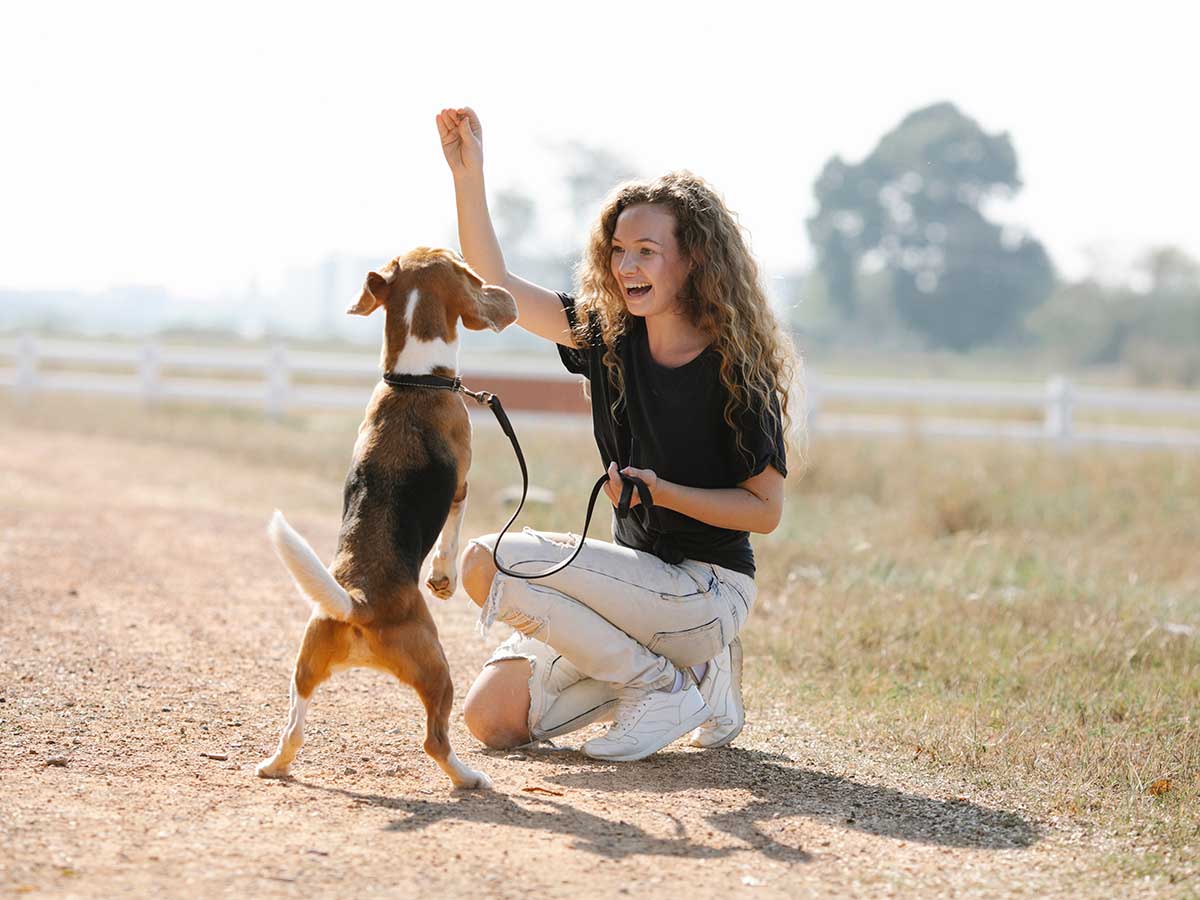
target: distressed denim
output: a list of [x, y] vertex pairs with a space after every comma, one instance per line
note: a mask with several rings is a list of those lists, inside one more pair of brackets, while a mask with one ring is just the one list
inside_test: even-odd
[[[529, 726], [535, 739], [566, 732], [596, 719], [595, 709], [612, 707], [620, 689], [657, 690], [671, 685], [677, 669], [701, 664], [715, 657], [739, 633], [754, 603], [757, 588], [752, 577], [708, 563], [688, 559], [674, 566], [652, 554], [590, 538], [572, 565], [548, 578], [530, 581], [497, 574], [479, 618], [482, 634], [498, 619], [516, 632], [494, 652], [488, 663], [514, 658], [527, 659], [531, 665]], [[578, 539], [573, 535], [563, 542], [526, 528], [520, 535], [506, 535], [500, 549], [500, 563], [518, 572], [543, 570], [571, 555]], [[496, 535], [487, 535], [471, 541], [492, 550]]]

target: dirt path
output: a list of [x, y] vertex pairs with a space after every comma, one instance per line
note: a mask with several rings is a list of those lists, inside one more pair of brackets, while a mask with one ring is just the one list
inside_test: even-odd
[[[708, 753], [674, 746], [642, 763], [605, 766], [572, 751], [512, 754], [483, 752], [455, 717], [453, 740], [462, 760], [492, 775], [495, 792], [455, 794], [420, 748], [424, 717], [414, 694], [377, 672], [344, 672], [318, 692], [292, 782], [254, 778], [254, 765], [270, 751], [286, 713], [286, 679], [307, 612], [264, 540], [264, 524], [277, 503], [322, 553], [334, 543], [339, 499], [329, 485], [309, 476], [230, 463], [208, 453], [94, 437], [0, 429], [0, 892], [84, 896], [458, 896], [600, 896], [655, 893], [698, 897], [742, 892], [750, 896], [1027, 895], [1108, 893], [1092, 876], [1102, 840], [1045, 822], [904, 765], [830, 740], [809, 724], [751, 704], [751, 723], [735, 749]], [[435, 607], [460, 700], [490, 647], [474, 634], [474, 607], [458, 599]]]

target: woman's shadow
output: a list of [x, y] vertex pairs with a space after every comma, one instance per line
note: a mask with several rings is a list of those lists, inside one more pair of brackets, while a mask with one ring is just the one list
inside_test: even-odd
[[731, 748], [723, 751], [681, 756], [686, 774], [680, 778], [677, 766], [666, 757], [622, 770], [619, 778], [584, 772], [565, 773], [546, 780], [565, 787], [577, 785], [599, 790], [627, 791], [744, 790], [754, 798], [740, 809], [705, 817], [714, 828], [741, 839], [770, 858], [796, 861], [795, 850], [762, 831], [759, 823], [795, 817], [819, 821], [884, 837], [950, 847], [985, 849], [1027, 848], [1039, 838], [1036, 827], [1015, 813], [993, 809], [960, 799], [941, 800], [798, 767], [786, 756], [754, 750]]
[[[564, 799], [572, 789], [646, 794], [712, 790], [749, 792], [753, 798], [739, 809], [704, 815], [706, 826], [736, 839], [772, 859], [791, 863], [808, 861], [811, 854], [763, 831], [762, 824], [791, 818], [815, 820], [876, 835], [908, 841], [959, 848], [1008, 849], [1031, 846], [1038, 838], [1037, 828], [1017, 814], [960, 800], [940, 800], [801, 768], [784, 756], [737, 748], [705, 753], [662, 753], [639, 763], [623, 764], [616, 770], [575, 753], [530, 754], [529, 767], [550, 762], [554, 770], [540, 773], [543, 783], [563, 788]], [[667, 809], [662, 812], [674, 821], [673, 836], [661, 838], [618, 816], [610, 820], [551, 796], [544, 789], [521, 796], [522, 804], [502, 793], [484, 792], [451, 795], [444, 800], [394, 798], [305, 784], [309, 788], [332, 791], [369, 804], [402, 811], [404, 816], [388, 824], [387, 831], [414, 832], [440, 821], [458, 820], [494, 824], [575, 836], [574, 848], [617, 859], [635, 855], [658, 855], [691, 858], [718, 858], [746, 849], [740, 846], [710, 847], [692, 841], [682, 820]], [[562, 772], [562, 763], [594, 765], [596, 770]]]

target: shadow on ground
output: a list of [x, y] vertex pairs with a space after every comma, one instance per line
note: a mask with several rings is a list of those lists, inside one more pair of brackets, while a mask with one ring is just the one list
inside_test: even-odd
[[[493, 792], [454, 793], [443, 800], [421, 800], [368, 794], [296, 781], [301, 787], [340, 794], [356, 801], [405, 813], [386, 827], [389, 832], [414, 832], [445, 820], [503, 825], [575, 837], [574, 848], [617, 860], [634, 855], [656, 855], [702, 859], [724, 857], [747, 848], [739, 846], [712, 847], [694, 841], [668, 801], [661, 813], [673, 822], [673, 837], [655, 836], [616, 815], [610, 819], [572, 805], [568, 798], [572, 788], [611, 793], [618, 806], [629, 802], [623, 794], [668, 794], [690, 791], [747, 791], [754, 799], [739, 808], [701, 816], [708, 829], [721, 832], [772, 859], [792, 863], [809, 861], [810, 853], [765, 833], [761, 824], [790, 818], [814, 820], [889, 838], [949, 847], [999, 850], [1028, 847], [1039, 838], [1035, 827], [1017, 814], [960, 800], [939, 800], [800, 768], [783, 756], [751, 750], [731, 749], [717, 752], [662, 754], [637, 764], [601, 764], [575, 753], [530, 754], [528, 774], [564, 790], [564, 800], [531, 792], [515, 797]], [[561, 772], [562, 763], [594, 765], [592, 770]], [[559, 771], [544, 771], [543, 758]]]

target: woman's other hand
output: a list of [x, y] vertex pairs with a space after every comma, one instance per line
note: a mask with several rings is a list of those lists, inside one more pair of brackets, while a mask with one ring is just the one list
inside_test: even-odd
[[[622, 474], [626, 476], [639, 479], [645, 484], [653, 499], [655, 489], [658, 485], [658, 479], [656, 473], [652, 470], [627, 467], [618, 472], [616, 462], [611, 462], [608, 471], [608, 481], [603, 488], [614, 507], [618, 506], [623, 487]], [[630, 509], [641, 503], [639, 493], [636, 489], [631, 494]]]
[[482, 128], [477, 114], [469, 107], [455, 109], [445, 108], [437, 115], [436, 119], [443, 152], [455, 178], [465, 176], [481, 176], [483, 171]]

